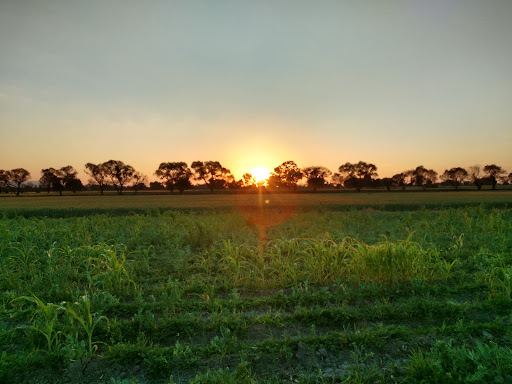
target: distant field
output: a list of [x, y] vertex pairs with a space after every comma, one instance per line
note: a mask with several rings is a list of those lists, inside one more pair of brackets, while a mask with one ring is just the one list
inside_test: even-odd
[[475, 205], [497, 206], [501, 207], [512, 206], [512, 191], [489, 191], [475, 192], [438, 192], [348, 193], [290, 194], [231, 194], [167, 195], [74, 195], [57, 196], [52, 194], [28, 195], [17, 197], [10, 195], [0, 196], [0, 212], [15, 213], [25, 215], [51, 215], [61, 216], [100, 213], [120, 214], [132, 212], [140, 212], [149, 209], [165, 210], [172, 209], [188, 210], [213, 208], [218, 209], [227, 209], [250, 206], [257, 206], [260, 201], [266, 206], [270, 207], [325, 208], [331, 210], [345, 210], [354, 208], [369, 207], [376, 209], [397, 210], [405, 210], [422, 208], [451, 207]]

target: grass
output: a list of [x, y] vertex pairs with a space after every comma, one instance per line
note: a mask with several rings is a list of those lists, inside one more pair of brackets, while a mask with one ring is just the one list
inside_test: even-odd
[[110, 194], [102, 196], [88, 194], [59, 196], [43, 194], [29, 194], [19, 197], [8, 195], [0, 196], [0, 212], [9, 217], [21, 216], [62, 217], [80, 216], [103, 213], [111, 215], [142, 214], [150, 210], [157, 212], [168, 210], [199, 210], [210, 209], [239, 210], [249, 218], [262, 200], [267, 207], [283, 209], [288, 216], [298, 209], [316, 210], [320, 208], [330, 210], [373, 209], [399, 211], [408, 210], [450, 208], [481, 205], [483, 204], [489, 207], [510, 207], [512, 203], [512, 190], [502, 191], [436, 192], [409, 192], [377, 193], [373, 192], [351, 193], [284, 194], [214, 194], [182, 195], [131, 195], [119, 196]]
[[[23, 206], [25, 201], [54, 201], [67, 204], [84, 196], [58, 198], [26, 197], [12, 200], [27, 210], [17, 215], [5, 214], [0, 220], [0, 358], [0, 382], [11, 383], [85, 383], [334, 383], [506, 383], [512, 379], [510, 360], [512, 352], [512, 251], [512, 211], [506, 207], [509, 194], [466, 194], [484, 200], [460, 202], [448, 199], [434, 206], [408, 210], [379, 203], [380, 209], [356, 209], [330, 205], [336, 196], [296, 195], [298, 208], [290, 212], [285, 201], [259, 210], [247, 202], [234, 206], [224, 195], [202, 196], [190, 201], [199, 206], [209, 199], [232, 204], [218, 209], [159, 209], [118, 215], [106, 204], [95, 214], [88, 214], [91, 207], [77, 207], [73, 215], [33, 216], [36, 208]], [[122, 196], [118, 199], [142, 204], [194, 196]], [[373, 194], [365, 196], [370, 204], [381, 198]], [[411, 193], [425, 199], [429, 194]], [[276, 224], [262, 229], [261, 223]], [[492, 198], [505, 195], [503, 202]]]

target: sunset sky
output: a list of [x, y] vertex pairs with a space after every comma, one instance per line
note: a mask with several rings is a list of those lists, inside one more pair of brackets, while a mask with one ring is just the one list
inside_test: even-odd
[[334, 171], [345, 162], [365, 161], [375, 163], [382, 177], [421, 165], [442, 173], [446, 168], [495, 163], [512, 172], [512, 1], [433, 0], [413, 1], [222, 1], [48, 1], [0, 0], [0, 169], [27, 168], [35, 181], [43, 168], [73, 165], [85, 182], [84, 163], [120, 159], [154, 179], [153, 173], [162, 161], [218, 160], [238, 177], [257, 165], [272, 168], [289, 159], [301, 166], [322, 165]]

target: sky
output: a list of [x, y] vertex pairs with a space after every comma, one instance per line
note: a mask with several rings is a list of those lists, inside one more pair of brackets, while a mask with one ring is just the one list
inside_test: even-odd
[[421, 165], [441, 173], [446, 169], [458, 166], [498, 164], [512, 173], [512, 0], [434, 0], [302, 1], [298, 0], [138, 1], [123, 0], [55, 1], [0, 0], [0, 169], [27, 168], [37, 181], [43, 168], [73, 165], [84, 182], [88, 179], [83, 172], [85, 162], [99, 163], [112, 159], [124, 161], [155, 180], [154, 172], [161, 162], [218, 160], [238, 177], [258, 165], [271, 169], [290, 159], [300, 166], [323, 165], [334, 171], [345, 162], [367, 161], [376, 164], [381, 178]]

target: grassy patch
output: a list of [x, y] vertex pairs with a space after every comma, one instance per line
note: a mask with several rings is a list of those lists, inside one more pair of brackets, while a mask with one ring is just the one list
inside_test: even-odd
[[0, 350], [0, 382], [31, 383], [36, 376], [41, 382], [64, 383], [232, 383], [333, 383], [387, 383], [510, 382], [512, 373], [509, 361], [512, 347], [511, 318], [512, 211], [478, 205], [461, 208], [402, 210], [352, 210], [300, 208], [291, 213], [278, 207], [269, 207], [262, 213], [278, 223], [263, 229], [253, 219], [258, 212], [248, 215], [243, 209], [195, 210], [160, 209], [125, 215], [108, 214], [108, 208], [101, 214], [52, 217], [4, 216], [0, 221]]

